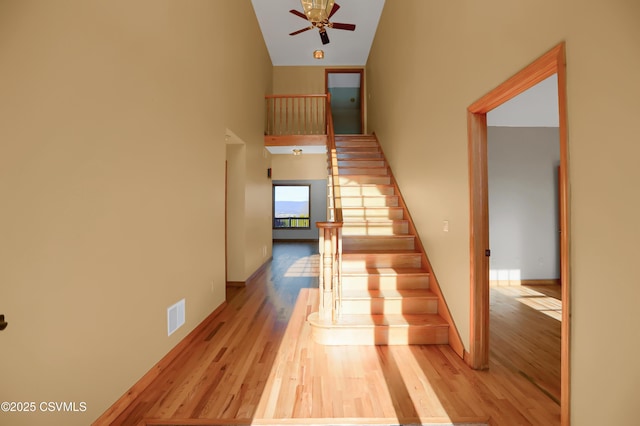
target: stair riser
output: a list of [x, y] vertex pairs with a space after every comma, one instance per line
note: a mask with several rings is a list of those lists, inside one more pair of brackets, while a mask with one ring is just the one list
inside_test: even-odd
[[384, 160], [338, 160], [338, 166], [342, 168], [343, 167], [386, 167]]
[[381, 196], [359, 197], [349, 197], [344, 195], [341, 190], [341, 195], [342, 207], [398, 207], [398, 196]]
[[376, 225], [375, 222], [361, 223], [355, 223], [345, 222], [343, 228], [343, 236], [351, 236], [368, 235], [372, 236], [391, 235], [408, 235], [408, 223], [404, 222], [389, 224], [384, 224]]
[[394, 195], [394, 190], [393, 186], [386, 186], [382, 185], [374, 186], [347, 186], [341, 186], [340, 189], [341, 196], [345, 197], [352, 196], [373, 196], [390, 195]]
[[346, 176], [342, 175], [344, 176], [339, 176], [339, 181], [340, 185], [359, 184], [390, 184], [390, 176], [376, 176], [360, 175]]
[[407, 238], [400, 236], [396, 236], [377, 238], [373, 239], [364, 237], [352, 236], [348, 237], [344, 236], [343, 239], [343, 249], [352, 251], [369, 250], [386, 250], [390, 251], [411, 250], [415, 249], [415, 239], [412, 237]]
[[383, 207], [377, 208], [347, 208], [343, 207], [343, 217], [345, 221], [359, 221], [381, 219], [390, 220], [399, 219], [403, 219], [404, 213], [401, 208], [388, 207], [388, 208]]
[[401, 275], [397, 276], [361, 275], [342, 275], [343, 290], [397, 290], [420, 289], [429, 289], [429, 275]]
[[383, 158], [381, 153], [377, 151], [373, 151], [371, 152], [338, 152], [337, 155], [338, 160], [363, 159], [372, 159]]
[[347, 314], [436, 314], [438, 307], [437, 299], [429, 298], [421, 298], [417, 297], [415, 298], [393, 299], [393, 300], [378, 298], [367, 300], [356, 300], [342, 299], [342, 313]]
[[344, 254], [342, 264], [343, 268], [343, 272], [357, 272], [361, 271], [365, 268], [421, 268], [421, 258], [420, 254], [400, 254], [386, 253], [384, 254]]
[[357, 153], [366, 152], [375, 152], [379, 153], [380, 152], [378, 148], [373, 146], [343, 146], [341, 147], [340, 146], [336, 147], [336, 153], [340, 153], [359, 152]]
[[355, 327], [351, 328], [343, 327], [331, 329], [319, 327], [312, 327], [312, 337], [316, 342], [327, 345], [395, 345], [418, 344], [448, 344], [448, 326], [430, 327], [413, 326], [407, 327]]
[[374, 167], [370, 168], [362, 167], [357, 168], [355, 167], [339, 167], [339, 174], [356, 175], [377, 175], [375, 176], [381, 175], [385, 176], [388, 175], [388, 169], [385, 167]]
[[344, 141], [337, 140], [336, 143], [336, 147], [339, 148], [362, 147], [373, 147], [377, 148], [378, 144], [374, 141], [366, 140]]

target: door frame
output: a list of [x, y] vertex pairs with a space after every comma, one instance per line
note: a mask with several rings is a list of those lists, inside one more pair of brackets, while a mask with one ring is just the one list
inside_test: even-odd
[[565, 43], [562, 42], [472, 104], [467, 109], [470, 200], [470, 285], [471, 296], [470, 317], [470, 351], [466, 360], [473, 369], [487, 369], [489, 364], [489, 258], [486, 252], [489, 248], [488, 177], [487, 166], [487, 112], [509, 100], [554, 74], [558, 76], [558, 88], [560, 159], [559, 183], [560, 191], [560, 269], [562, 290], [561, 359], [561, 424], [569, 426], [570, 422], [570, 363], [570, 298], [569, 237], [568, 168], [566, 74]]
[[325, 93], [329, 93], [328, 81], [328, 77], [330, 73], [337, 74], [360, 74], [360, 102], [361, 106], [360, 108], [361, 112], [360, 117], [360, 124], [361, 134], [365, 134], [364, 112], [365, 108], [364, 79], [364, 68], [325, 68]]

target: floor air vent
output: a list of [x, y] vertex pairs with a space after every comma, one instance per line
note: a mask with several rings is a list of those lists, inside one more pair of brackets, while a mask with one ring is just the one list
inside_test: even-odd
[[185, 323], [185, 299], [183, 299], [178, 302], [167, 309], [167, 313], [168, 333], [169, 336]]

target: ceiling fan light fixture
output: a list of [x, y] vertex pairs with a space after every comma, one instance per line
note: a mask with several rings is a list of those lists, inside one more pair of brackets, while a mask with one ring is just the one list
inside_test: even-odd
[[315, 50], [313, 53], [313, 57], [316, 59], [320, 60], [324, 58], [324, 51], [322, 50]]
[[332, 10], [334, 6], [334, 0], [300, 0], [305, 14], [310, 22], [323, 22], [328, 20]]

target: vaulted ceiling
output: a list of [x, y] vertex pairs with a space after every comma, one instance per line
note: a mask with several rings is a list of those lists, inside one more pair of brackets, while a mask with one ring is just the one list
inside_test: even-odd
[[[365, 66], [383, 8], [385, 0], [337, 0], [340, 8], [331, 19], [331, 22], [348, 23], [357, 25], [355, 31], [328, 29], [327, 33], [331, 42], [323, 46], [317, 29], [313, 29], [294, 36], [288, 34], [309, 26], [309, 22], [289, 12], [291, 9], [303, 11], [300, 0], [252, 0], [253, 7], [274, 66]], [[313, 50], [323, 50], [325, 54], [324, 60], [313, 59]]]
[[[330, 40], [329, 44], [323, 45], [316, 28], [294, 36], [288, 34], [309, 26], [309, 22], [289, 12], [291, 10], [303, 11], [300, 0], [251, 0], [267, 48], [274, 66], [365, 66], [384, 6], [386, 0], [336, 0], [340, 7], [330, 21], [356, 24], [356, 31], [332, 29], [327, 30]], [[557, 127], [557, 80], [552, 77], [491, 112], [488, 116], [489, 125], [498, 126], [534, 126]], [[325, 57], [321, 60], [314, 59], [312, 53], [319, 48], [325, 52]]]

